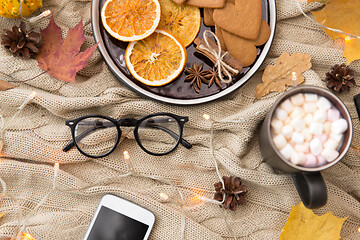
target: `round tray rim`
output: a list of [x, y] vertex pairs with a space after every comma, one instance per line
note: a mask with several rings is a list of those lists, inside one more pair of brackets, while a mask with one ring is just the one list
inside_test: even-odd
[[265, 45], [260, 55], [255, 63], [247, 73], [233, 85], [217, 93], [210, 96], [203, 97], [195, 99], [179, 99], [161, 96], [148, 91], [144, 89], [126, 77], [116, 65], [108, 53], [106, 48], [102, 37], [100, 31], [100, 15], [99, 8], [100, 0], [93, 0], [91, 4], [91, 20], [93, 33], [96, 43], [99, 42], [98, 47], [97, 47], [105, 62], [110, 70], [120, 81], [124, 83], [133, 90], [138, 93], [145, 96], [161, 102], [178, 105], [195, 105], [210, 102], [223, 97], [233, 92], [239, 88], [247, 82], [256, 72], [260, 67], [265, 59], [269, 51], [274, 39], [276, 24], [276, 20], [277, 16], [276, 11], [276, 5], [275, 0], [267, 0], [269, 4], [269, 23], [271, 31], [269, 39]]

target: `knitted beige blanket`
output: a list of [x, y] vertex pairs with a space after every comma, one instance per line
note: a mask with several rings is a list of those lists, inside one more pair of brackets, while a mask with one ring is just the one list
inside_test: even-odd
[[[240, 89], [223, 99], [202, 105], [186, 107], [167, 105], [138, 95], [114, 78], [97, 50], [86, 68], [79, 72], [76, 84], [62, 82], [45, 74], [14, 89], [0, 92], [0, 113], [8, 127], [5, 133], [0, 172], [0, 176], [5, 182], [7, 195], [0, 203], [0, 212], [8, 212], [0, 221], [0, 238], [11, 237], [22, 228], [37, 240], [49, 240], [82, 239], [100, 198], [107, 193], [116, 195], [145, 207], [155, 214], [157, 220], [149, 239], [156, 240], [181, 239], [182, 220], [185, 220], [184, 239], [234, 239], [224, 219], [227, 220], [237, 239], [272, 240], [278, 239], [282, 228], [287, 220], [290, 209], [300, 201], [290, 175], [276, 171], [263, 162], [258, 143], [259, 127], [269, 108], [279, 94], [271, 94], [258, 101], [254, 97], [255, 86], [260, 83], [264, 68], [275, 61], [283, 52], [297, 52], [311, 54], [313, 67], [305, 73], [305, 84], [325, 87], [325, 74], [335, 64], [345, 62], [341, 47], [333, 41], [315, 24], [301, 14], [293, 0], [276, 0], [278, 18], [275, 38], [267, 58], [258, 72]], [[87, 158], [74, 149], [66, 153], [62, 152], [62, 147], [71, 139], [70, 130], [65, 124], [65, 120], [91, 114], [99, 114], [117, 118], [133, 115], [142, 116], [157, 112], [168, 112], [183, 116], [189, 116], [190, 121], [185, 125], [184, 138], [193, 144], [191, 151], [181, 146], [169, 155], [159, 157], [151, 156], [142, 151], [131, 135], [126, 136], [110, 156], [99, 159]], [[360, 226], [360, 156], [351, 148], [345, 158], [335, 166], [323, 172], [329, 196], [327, 205], [314, 213], [321, 214], [331, 211], [338, 217], [348, 217], [340, 233], [343, 239], [360, 239], [360, 234], [357, 230]], [[222, 176], [239, 176], [248, 187], [247, 203], [236, 210], [224, 212], [218, 205], [201, 202], [188, 202], [182, 206], [176, 200], [180, 199], [178, 189], [186, 199], [191, 199], [195, 189], [201, 189], [201, 194], [209, 198], [213, 198], [214, 184], [219, 181], [210, 149], [210, 123], [201, 117], [206, 113], [216, 120], [235, 120], [241, 123], [217, 123], [214, 130], [214, 153]], [[44, 0], [44, 9], [51, 9], [54, 13], [55, 21], [63, 30], [63, 36], [83, 18], [86, 41], [83, 48], [94, 44], [91, 26], [89, 1], [73, 0]], [[12, 56], [5, 48], [0, 47], [0, 78], [4, 80], [25, 80], [42, 72], [34, 59], [26, 61]], [[348, 93], [339, 94], [353, 116], [354, 132], [353, 145], [360, 145], [360, 127], [352, 97], [360, 91], [360, 87], [355, 87]], [[139, 173], [163, 178], [176, 184], [177, 188], [157, 180], [133, 176], [122, 178], [115, 178], [127, 172], [128, 168], [122, 154], [125, 149], [129, 151], [135, 171]], [[10, 119], [32, 91], [36, 91], [37, 95], [33, 102], [25, 107], [14, 119]], [[10, 28], [19, 22], [15, 20], [0, 18], [0, 28]], [[55, 183], [56, 187], [53, 191], [54, 162], [60, 162], [60, 169]], [[47, 27], [49, 18], [35, 24], [36, 30]], [[360, 61], [356, 61], [351, 66], [359, 77]], [[165, 201], [158, 195], [162, 192], [168, 194], [170, 200]], [[47, 193], [49, 197], [37, 208], [38, 204]]]

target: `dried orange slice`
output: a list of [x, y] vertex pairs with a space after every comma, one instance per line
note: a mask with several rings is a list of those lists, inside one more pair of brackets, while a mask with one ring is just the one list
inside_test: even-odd
[[160, 5], [158, 0], [107, 0], [104, 5], [101, 12], [101, 17], [104, 28], [115, 38], [122, 41], [134, 41], [144, 39], [153, 33], [157, 27], [160, 20]]
[[171, 0], [159, 0], [161, 7], [161, 15], [160, 22], [158, 28], [163, 29], [167, 31], [177, 38], [185, 47], [189, 46], [194, 40], [198, 34], [201, 24], [201, 20], [200, 11], [198, 7], [190, 6], [185, 4], [181, 5], [175, 3]]
[[149, 86], [161, 86], [169, 83], [181, 74], [185, 65], [187, 56], [185, 48], [182, 45], [176, 38], [167, 32], [162, 30], [156, 30], [153, 34], [143, 40], [132, 42], [128, 45], [125, 54], [125, 61], [128, 69], [135, 79]]

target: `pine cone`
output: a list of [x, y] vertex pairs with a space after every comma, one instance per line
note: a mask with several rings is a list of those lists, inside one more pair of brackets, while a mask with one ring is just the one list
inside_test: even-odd
[[349, 91], [350, 88], [355, 85], [354, 75], [354, 71], [352, 70], [347, 66], [344, 63], [340, 65], [337, 64], [333, 66], [331, 71], [327, 73], [326, 74], [327, 87], [339, 93], [342, 91]]
[[225, 200], [223, 204], [225, 209], [229, 209], [235, 211], [237, 206], [238, 205], [243, 204], [246, 202], [245, 197], [245, 193], [246, 195], [248, 189], [246, 185], [241, 185], [241, 179], [238, 177], [229, 177], [223, 176], [223, 180], [225, 185], [225, 189], [222, 188], [222, 184], [223, 183], [219, 182], [215, 184], [214, 185], [216, 192], [214, 196], [214, 199], [218, 201], [222, 201], [223, 199], [223, 194], [225, 194]]
[[6, 32], [2, 36], [2, 40], [1, 44], [10, 50], [15, 57], [22, 55], [24, 59], [28, 59], [32, 56], [39, 51], [39, 48], [41, 44], [41, 37], [39, 33], [34, 32], [31, 30], [27, 31], [25, 23], [21, 22], [19, 27], [13, 26], [12, 30], [3, 30]]

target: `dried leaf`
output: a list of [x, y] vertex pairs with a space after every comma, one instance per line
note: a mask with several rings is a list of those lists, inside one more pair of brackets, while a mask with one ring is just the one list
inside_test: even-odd
[[295, 53], [290, 56], [289, 53], [285, 52], [278, 59], [274, 65], [267, 66], [263, 74], [262, 79], [263, 83], [257, 85], [255, 92], [255, 98], [259, 99], [271, 92], [283, 92], [286, 90], [286, 86], [293, 86], [292, 76], [292, 72], [296, 72], [297, 80], [297, 85], [301, 84], [304, 80], [304, 77], [300, 74], [311, 68], [311, 56], [307, 54]]
[[291, 209], [288, 220], [281, 233], [279, 240], [299, 240], [299, 236], [301, 236], [301, 239], [312, 240], [338, 240], [341, 238], [340, 233], [343, 224], [347, 218], [337, 218], [330, 212], [320, 216], [314, 214], [312, 210], [306, 208], [301, 201], [299, 204]]
[[[359, 26], [360, 22], [360, 0], [333, 0], [331, 1], [324, 1], [325, 5], [320, 11], [312, 12], [317, 22], [331, 28], [338, 29], [342, 31], [353, 35], [360, 36], [360, 30]], [[360, 39], [354, 39], [350, 40], [345, 40], [345, 49], [343, 57], [347, 58], [347, 64], [349, 64], [355, 60], [360, 59]], [[323, 30], [334, 40], [338, 38], [342, 38], [347, 39], [347, 35], [326, 29]]]
[[78, 71], [87, 66], [88, 61], [95, 51], [97, 44], [87, 49], [83, 52], [79, 53], [81, 47], [85, 40], [83, 33], [83, 28], [82, 21], [76, 26], [74, 28], [70, 29], [64, 41], [61, 36], [61, 28], [55, 24], [53, 16], [49, 24], [45, 29], [41, 31], [42, 39], [43, 43], [36, 58], [37, 61], [40, 68], [46, 71], [52, 76], [60, 80], [68, 82], [75, 82], [75, 76]]
[[17, 87], [17, 86], [10, 83], [6, 81], [0, 80], [0, 91], [2, 91], [10, 89]]

